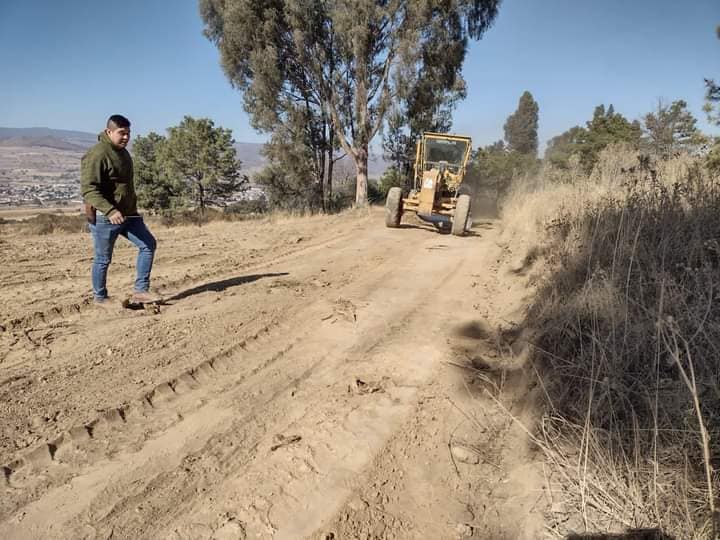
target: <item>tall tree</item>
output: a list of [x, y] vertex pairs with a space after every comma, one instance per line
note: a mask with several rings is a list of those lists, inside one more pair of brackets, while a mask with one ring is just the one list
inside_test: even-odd
[[212, 120], [206, 118], [196, 119], [186, 115], [178, 126], [168, 128], [167, 140], [159, 147], [158, 158], [168, 178], [174, 178], [184, 192], [190, 194], [201, 215], [208, 204], [224, 205], [227, 198], [241, 190], [245, 179], [240, 176], [240, 162], [237, 160], [231, 130], [215, 126]]
[[134, 166], [134, 174], [139, 205], [143, 208], [150, 210], [165, 210], [182, 204], [183, 190], [173, 179], [166, 174], [160, 159], [161, 148], [166, 142], [166, 138], [152, 131], [146, 136], [137, 137], [133, 143], [132, 150]]
[[396, 176], [401, 176], [409, 173], [409, 165], [413, 157], [413, 140], [406, 130], [408, 119], [399, 108], [395, 108], [388, 117], [386, 129], [383, 135], [383, 157], [392, 164]]
[[587, 130], [579, 126], [575, 126], [561, 134], [552, 138], [548, 141], [545, 153], [545, 160], [557, 167], [562, 168], [567, 168], [570, 162], [570, 157], [574, 154], [579, 153], [580, 144], [587, 138]]
[[709, 121], [717, 125], [720, 125], [720, 86], [713, 80], [709, 79], [705, 79], [706, 89], [705, 103], [703, 109], [706, 113]]
[[495, 193], [496, 203], [505, 196], [513, 181], [523, 176], [536, 174], [539, 168], [539, 162], [535, 155], [510, 150], [502, 139], [492, 144], [484, 147], [480, 147], [473, 153], [468, 169], [468, 183], [474, 186], [475, 190], [483, 188]]
[[576, 126], [549, 141], [545, 154], [545, 158], [555, 165], [561, 167], [567, 167], [570, 156], [577, 155], [585, 172], [590, 173], [597, 162], [600, 152], [611, 143], [626, 143], [639, 148], [642, 134], [640, 123], [636, 121], [630, 122], [622, 114], [615, 112], [612, 104], [606, 109], [604, 105], [600, 105], [595, 108], [592, 119], [586, 123], [585, 127]]
[[268, 197], [270, 207], [291, 210], [305, 210], [314, 211], [327, 206], [323, 193], [322, 179], [317, 177], [316, 160], [312, 147], [305, 138], [306, 132], [302, 129], [294, 129], [290, 121], [279, 125], [269, 141], [264, 147], [263, 153], [270, 163], [253, 179], [263, 187]]
[[636, 120], [632, 122], [628, 121], [622, 114], [616, 113], [612, 104], [606, 109], [603, 104], [596, 107], [592, 118], [586, 125], [586, 130], [581, 133], [582, 137], [578, 142], [578, 148], [580, 156], [580, 161], [586, 171], [590, 173], [597, 162], [600, 152], [610, 144], [624, 142], [636, 147], [640, 146], [642, 132], [640, 123]]
[[539, 106], [529, 91], [525, 91], [519, 99], [518, 107], [516, 111], [508, 117], [504, 126], [505, 139], [510, 151], [514, 151], [522, 154], [536, 156], [538, 147], [538, 118]]
[[687, 108], [687, 103], [683, 100], [674, 101], [670, 105], [658, 99], [656, 110], [646, 115], [644, 121], [648, 146], [653, 153], [659, 156], [666, 157], [677, 151], [690, 148], [694, 144], [700, 143], [702, 138], [700, 131], [696, 126], [697, 121]]
[[[716, 83], [714, 79], [705, 79], [706, 90], [704, 110], [708, 116], [708, 120], [719, 126], [720, 124], [720, 84]], [[716, 35], [720, 40], [720, 25], [716, 29]]]
[[205, 34], [219, 47], [223, 67], [232, 84], [243, 92], [246, 110], [253, 116], [258, 102], [262, 111], [277, 111], [277, 101], [287, 100], [308, 104], [326, 116], [341, 147], [352, 159], [356, 168], [356, 205], [367, 204], [367, 177], [369, 146], [382, 125], [391, 104], [407, 95], [422, 77], [433, 84], [434, 92], [446, 92], [458, 87], [469, 38], [479, 39], [495, 20], [500, 0], [429, 0], [418, 3], [399, 0], [269, 0], [262, 2], [251, 0], [200, 0], [200, 11], [205, 24]]

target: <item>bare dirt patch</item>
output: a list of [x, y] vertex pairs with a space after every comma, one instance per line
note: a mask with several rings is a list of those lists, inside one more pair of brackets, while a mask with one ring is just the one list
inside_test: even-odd
[[[525, 434], [512, 417], [531, 422], [533, 414], [521, 366], [511, 367], [497, 328], [512, 326], [512, 313], [523, 303], [524, 284], [501, 267], [508, 256], [497, 243], [497, 228], [489, 221], [467, 238], [440, 236], [429, 228], [384, 229], [380, 211], [326, 217], [211, 224], [205, 227], [155, 228], [160, 244], [154, 277], [168, 301], [156, 312], [93, 308], [87, 300], [91, 240], [83, 234], [4, 238], [0, 248], [3, 287], [0, 292], [4, 330], [0, 335], [0, 538], [538, 538], [545, 502], [540, 471]], [[111, 293], [131, 287], [134, 249], [120, 244], [110, 275]]]

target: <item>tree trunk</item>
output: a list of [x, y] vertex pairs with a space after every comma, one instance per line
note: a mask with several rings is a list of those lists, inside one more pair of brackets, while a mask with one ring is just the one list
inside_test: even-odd
[[327, 161], [328, 165], [326, 179], [326, 185], [325, 194], [327, 207], [330, 211], [332, 200], [332, 186], [334, 162], [334, 132], [331, 125], [329, 126], [328, 139], [328, 149], [327, 147], [328, 156]]
[[320, 160], [320, 170], [321, 168], [320, 181], [321, 211], [326, 214], [328, 210], [326, 187], [326, 180], [327, 170], [326, 166], [327, 160], [327, 147], [328, 143], [327, 136], [327, 121], [323, 113], [322, 119], [321, 142], [319, 150]]
[[200, 220], [199, 224], [200, 224], [204, 216], [205, 205], [204, 188], [201, 182], [198, 182], [198, 199], [200, 211]]
[[368, 193], [368, 144], [362, 144], [357, 150], [355, 158], [355, 163], [357, 171], [356, 184], [356, 196], [355, 205], [358, 207], [365, 207], [368, 203], [367, 197]]
[[334, 151], [332, 148], [328, 150], [329, 156], [328, 166], [326, 193], [328, 206], [330, 209], [332, 204], [333, 186], [333, 172], [335, 159], [334, 156]]

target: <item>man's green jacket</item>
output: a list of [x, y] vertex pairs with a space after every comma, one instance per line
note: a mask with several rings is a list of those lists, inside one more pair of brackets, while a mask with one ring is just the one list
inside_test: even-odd
[[137, 200], [134, 188], [132, 159], [127, 149], [115, 147], [105, 132], [101, 132], [98, 136], [98, 143], [83, 156], [81, 163], [81, 191], [85, 202], [91, 205], [107, 216], [117, 210], [125, 216], [137, 215]]

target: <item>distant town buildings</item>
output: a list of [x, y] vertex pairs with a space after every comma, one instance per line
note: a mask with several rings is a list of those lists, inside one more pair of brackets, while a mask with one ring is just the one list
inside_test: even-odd
[[59, 204], [66, 203], [68, 204], [81, 202], [80, 187], [79, 181], [57, 183], [46, 180], [41, 183], [4, 183], [0, 182], [0, 206], [36, 205]]
[[[78, 204], [82, 202], [79, 179], [68, 181], [64, 178], [61, 182], [46, 178], [41, 182], [9, 182], [0, 180], [0, 207], [7, 206], [25, 206], [29, 205], [38, 206], [65, 204]], [[259, 200], [265, 197], [264, 191], [255, 185], [233, 195], [228, 199], [229, 203], [250, 200]]]

